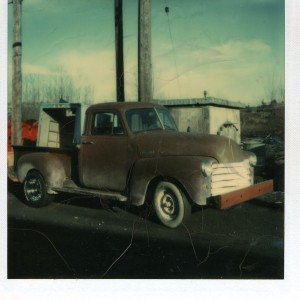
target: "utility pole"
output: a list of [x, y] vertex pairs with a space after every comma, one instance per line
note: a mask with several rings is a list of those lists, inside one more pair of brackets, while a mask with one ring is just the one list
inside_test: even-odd
[[151, 51], [151, 0], [139, 0], [139, 15], [138, 38], [138, 101], [148, 102], [152, 102], [152, 74]]
[[22, 0], [13, 0], [13, 16], [14, 20], [13, 33], [13, 69], [13, 74], [12, 107], [12, 145], [22, 145], [22, 129], [21, 125], [22, 107], [22, 81], [21, 58], [22, 52], [21, 48], [22, 44], [21, 39], [21, 15], [22, 11], [21, 7], [22, 3]]
[[122, 0], [115, 0], [115, 32], [116, 54], [116, 80], [117, 98], [117, 102], [124, 102], [125, 100], [124, 89], [124, 69], [123, 48], [123, 7]]

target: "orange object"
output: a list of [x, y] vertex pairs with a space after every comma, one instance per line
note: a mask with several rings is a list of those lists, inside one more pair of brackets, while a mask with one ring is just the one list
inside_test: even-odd
[[268, 193], [271, 193], [273, 190], [273, 180], [269, 180], [264, 182], [256, 184], [252, 186], [244, 188], [240, 190], [235, 191], [221, 195], [215, 197], [219, 209], [226, 209], [238, 204]]
[[[22, 141], [24, 145], [24, 142], [28, 142], [35, 143], [37, 140], [38, 125], [38, 121], [36, 121], [31, 124], [29, 124], [29, 120], [28, 122], [22, 122], [21, 126], [22, 128]], [[11, 143], [12, 133], [12, 127], [10, 119], [8, 122], [8, 126], [7, 139], [8, 137], [7, 144], [7, 150], [8, 152], [12, 151]]]

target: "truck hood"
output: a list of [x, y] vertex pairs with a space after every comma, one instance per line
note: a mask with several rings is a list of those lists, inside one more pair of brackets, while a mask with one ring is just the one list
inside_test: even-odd
[[222, 136], [214, 135], [207, 135], [191, 133], [186, 133], [166, 130], [164, 131], [156, 131], [141, 133], [134, 137], [138, 152], [138, 155], [142, 158], [147, 158], [161, 156], [201, 156], [210, 157], [216, 159], [219, 163], [223, 163], [240, 161], [248, 157], [248, 152], [242, 151], [237, 143], [230, 139]]

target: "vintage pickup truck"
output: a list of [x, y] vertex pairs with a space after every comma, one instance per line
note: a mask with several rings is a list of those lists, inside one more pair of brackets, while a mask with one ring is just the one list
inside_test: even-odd
[[221, 136], [179, 132], [169, 111], [163, 106], [147, 103], [127, 103], [105, 103], [93, 105], [89, 107], [79, 104], [62, 103], [49, 105], [41, 105], [39, 123], [37, 147], [14, 146], [14, 168], [18, 179], [23, 185], [25, 200], [30, 206], [41, 207], [50, 203], [54, 195], [60, 192], [67, 192], [92, 195], [117, 201], [126, 201], [131, 205], [140, 206], [145, 204], [152, 205], [160, 222], [171, 229], [177, 227], [189, 217], [193, 205], [208, 205], [213, 203], [222, 209], [273, 191], [273, 181], [268, 181], [257, 184], [253, 183], [253, 169], [256, 163], [255, 154], [241, 150], [240, 146], [230, 139]]

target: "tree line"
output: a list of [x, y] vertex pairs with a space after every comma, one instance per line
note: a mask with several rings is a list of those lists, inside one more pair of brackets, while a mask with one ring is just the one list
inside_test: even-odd
[[[24, 121], [30, 119], [37, 119], [39, 110], [39, 103], [52, 103], [59, 102], [60, 98], [69, 102], [76, 103], [81, 102], [79, 103], [91, 104], [94, 100], [94, 86], [86, 84], [77, 85], [71, 76], [66, 73], [63, 68], [59, 67], [55, 73], [50, 75], [36, 74], [23, 74], [22, 83], [22, 120]], [[11, 110], [11, 104], [8, 102], [8, 113], [10, 118]]]

